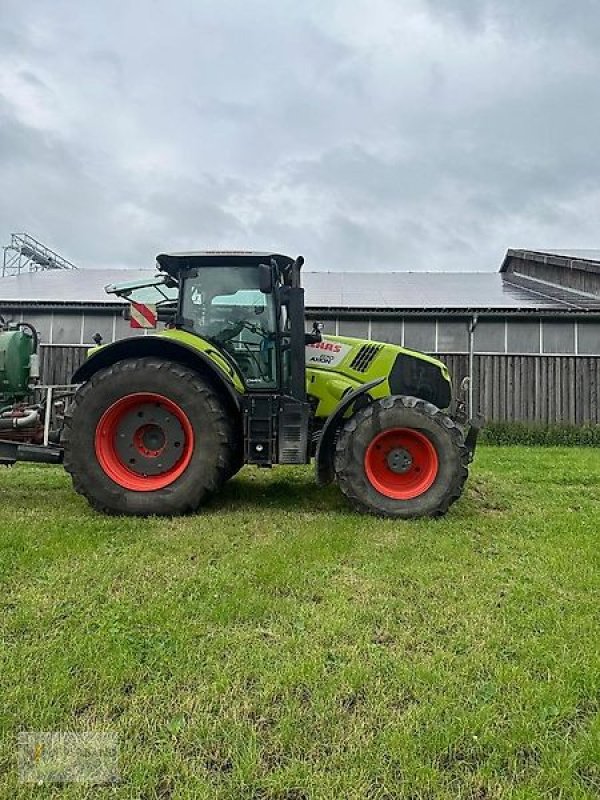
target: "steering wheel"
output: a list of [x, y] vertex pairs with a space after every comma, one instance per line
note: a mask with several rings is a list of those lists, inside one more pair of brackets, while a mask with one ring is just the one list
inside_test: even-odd
[[226, 319], [222, 321], [215, 320], [205, 324], [204, 329], [208, 336], [217, 341], [224, 342], [228, 341], [238, 335], [244, 327], [244, 320]]

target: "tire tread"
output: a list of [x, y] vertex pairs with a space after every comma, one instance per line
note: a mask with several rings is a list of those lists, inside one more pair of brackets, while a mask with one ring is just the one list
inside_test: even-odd
[[[203, 398], [211, 413], [218, 437], [218, 450], [215, 455], [216, 475], [197, 488], [201, 490], [183, 501], [168, 494], [164, 496], [164, 515], [169, 516], [189, 513], [197, 510], [206, 497], [218, 490], [227, 479], [234, 456], [234, 439], [231, 422], [218, 395], [209, 383], [198, 373], [179, 363], [152, 357], [119, 361], [96, 373], [77, 390], [71, 407], [65, 416], [62, 440], [64, 451], [64, 467], [71, 477], [75, 491], [85, 497], [94, 509], [105, 514], [122, 514], [127, 512], [115, 509], [98, 498], [89, 488], [81, 472], [75, 451], [77, 446], [78, 432], [73, 425], [74, 416], [80, 411], [85, 412], [84, 407], [90, 395], [96, 391], [103, 382], [120, 375], [149, 369], [168, 374], [169, 380], [186, 383], [197, 396]], [[115, 485], [117, 491], [124, 492]]]
[[392, 395], [370, 404], [360, 410], [345, 422], [336, 441], [334, 457], [334, 465], [337, 483], [343, 493], [357, 510], [380, 516], [398, 517], [402, 515], [390, 513], [382, 508], [376, 508], [361, 497], [358, 489], [364, 477], [364, 468], [362, 463], [351, 457], [351, 439], [365, 425], [376, 426], [379, 409], [391, 410], [398, 407], [422, 414], [430, 420], [446, 429], [458, 454], [459, 468], [455, 471], [450, 486], [436, 507], [422, 516], [443, 516], [453, 504], [461, 497], [468, 474], [468, 465], [470, 461], [470, 454], [465, 444], [463, 431], [457, 423], [445, 412], [429, 402], [412, 396]]

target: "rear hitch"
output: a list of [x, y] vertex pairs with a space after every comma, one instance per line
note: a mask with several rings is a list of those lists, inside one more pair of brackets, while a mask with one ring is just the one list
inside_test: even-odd
[[13, 442], [0, 440], [0, 465], [11, 465], [17, 462], [26, 462], [56, 464], [62, 463], [63, 459], [63, 452], [62, 448], [50, 445], [48, 446]]

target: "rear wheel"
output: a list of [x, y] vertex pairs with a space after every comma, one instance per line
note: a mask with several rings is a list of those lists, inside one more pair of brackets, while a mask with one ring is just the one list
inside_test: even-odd
[[232, 424], [218, 396], [209, 384], [194, 371], [175, 363], [155, 358], [122, 361], [100, 371], [78, 390], [64, 430], [65, 467], [72, 477], [75, 489], [86, 497], [94, 508], [105, 512], [139, 515], [175, 515], [195, 510], [225, 479], [232, 460]]
[[360, 410], [346, 422], [337, 440], [335, 456], [336, 478], [344, 494], [360, 509], [381, 516], [404, 518], [442, 515], [460, 497], [468, 472], [469, 456], [461, 429], [448, 415], [432, 404], [414, 397], [392, 396], [375, 402]]

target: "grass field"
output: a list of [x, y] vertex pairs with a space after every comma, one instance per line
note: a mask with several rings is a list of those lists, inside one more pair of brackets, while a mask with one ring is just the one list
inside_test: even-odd
[[[308, 470], [244, 471], [202, 515], [176, 520], [105, 518], [90, 511], [59, 468], [21, 467], [0, 471], [1, 634], [0, 653], [0, 797], [220, 798], [266, 800], [424, 798], [597, 798], [600, 788], [600, 450], [485, 448], [480, 448], [466, 495], [443, 520], [396, 523], [352, 514], [335, 488], [318, 491]], [[18, 786], [15, 737], [19, 731], [108, 731], [119, 735], [122, 782], [113, 788]]]

